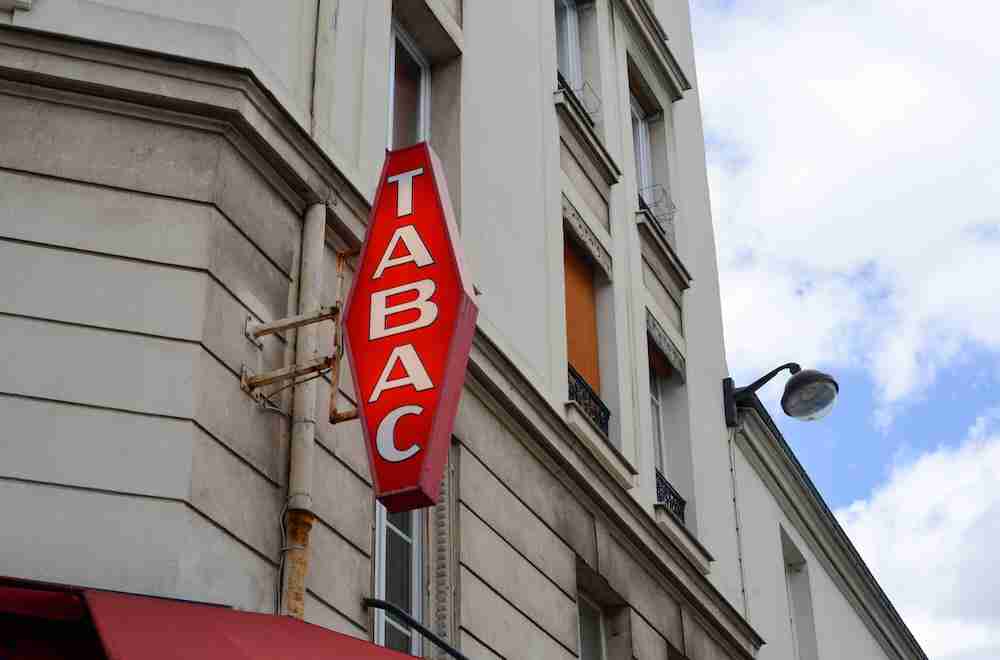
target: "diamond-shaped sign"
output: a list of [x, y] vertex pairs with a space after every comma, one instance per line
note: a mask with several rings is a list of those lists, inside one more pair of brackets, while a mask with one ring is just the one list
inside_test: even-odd
[[440, 162], [426, 142], [387, 153], [355, 279], [347, 300], [343, 321], [347, 352], [350, 359], [376, 496], [391, 513], [429, 506], [437, 502], [478, 311], [470, 283], [463, 272], [458, 234]]

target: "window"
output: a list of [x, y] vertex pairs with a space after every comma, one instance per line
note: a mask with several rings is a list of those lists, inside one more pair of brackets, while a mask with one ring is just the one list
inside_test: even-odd
[[818, 660], [818, 651], [807, 562], [802, 554], [790, 539], [785, 530], [781, 528], [780, 533], [784, 565], [788, 608], [788, 627], [795, 660]]
[[580, 655], [580, 660], [605, 660], [606, 654], [605, 624], [603, 613], [600, 607], [582, 595], [578, 596], [578, 623]]
[[686, 449], [687, 419], [687, 400], [682, 380], [677, 371], [660, 348], [652, 335], [647, 335], [647, 347], [649, 362], [650, 409], [652, 424], [652, 441], [656, 498], [656, 504], [664, 507], [680, 524], [685, 525], [687, 502], [676, 488], [680, 487], [690, 494], [690, 468], [685, 469], [684, 465], [690, 465]]
[[429, 131], [430, 85], [430, 69], [427, 61], [420, 52], [414, 41], [398, 26], [394, 26], [390, 62], [390, 105], [389, 148], [396, 149], [427, 139]]
[[628, 71], [635, 173], [635, 183], [639, 210], [648, 214], [655, 223], [662, 237], [673, 247], [675, 241], [674, 218], [677, 210], [671, 196], [669, 171], [670, 137], [668, 130], [671, 115], [669, 106], [665, 110], [659, 99], [664, 97], [663, 93], [658, 93], [644, 80], [636, 63], [629, 57]]
[[676, 397], [677, 380], [675, 371], [666, 357], [650, 338], [647, 342], [647, 350], [649, 358], [649, 381], [655, 469], [663, 475], [667, 474], [666, 446], [667, 438], [667, 429], [671, 422], [675, 422], [676, 413], [673, 409], [678, 404], [671, 400], [671, 396]]
[[[421, 620], [423, 597], [423, 550], [422, 517], [419, 511], [394, 514], [388, 513], [382, 505], [376, 503], [376, 597], [384, 599], [395, 605], [417, 620]], [[392, 649], [415, 655], [421, 654], [421, 636], [394, 615], [377, 609], [375, 621], [375, 642]]]
[[579, 90], [583, 85], [580, 39], [580, 27], [578, 7], [575, 0], [555, 0], [556, 22], [556, 37], [558, 69], [573, 90]]
[[647, 113], [633, 94], [631, 98], [631, 109], [633, 140], [635, 164], [637, 192], [640, 201], [640, 205], [649, 203], [643, 196], [648, 196], [653, 184], [653, 174], [650, 137], [650, 127]]
[[583, 379], [596, 394], [601, 392], [599, 361], [597, 303], [594, 268], [575, 246], [567, 241], [564, 246], [565, 286], [568, 361], [570, 365]]
[[651, 358], [650, 365], [650, 389], [651, 411], [653, 431], [653, 441], [655, 469], [664, 474], [666, 472], [664, 459], [663, 436], [663, 416], [662, 386], [661, 377]]

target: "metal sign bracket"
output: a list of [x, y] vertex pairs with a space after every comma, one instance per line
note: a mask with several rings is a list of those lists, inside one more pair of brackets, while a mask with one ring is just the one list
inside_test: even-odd
[[[333, 305], [320, 308], [310, 313], [301, 314], [268, 322], [259, 322], [252, 316], [248, 316], [244, 325], [244, 335], [259, 349], [263, 348], [262, 337], [329, 320], [335, 323], [334, 333], [333, 354], [258, 374], [244, 364], [240, 370], [240, 389], [262, 405], [277, 405], [270, 401], [270, 396], [289, 387], [330, 372], [331, 393], [329, 407], [329, 417], [331, 425], [359, 417], [357, 408], [341, 411], [337, 409], [336, 397], [339, 390], [339, 378], [341, 361], [343, 353], [341, 313], [346, 263], [348, 259], [358, 254], [357, 250], [337, 251], [337, 268], [336, 301]], [[265, 386], [286, 381], [293, 381], [265, 395], [261, 388]], [[303, 380], [297, 380], [303, 376], [310, 377]]]

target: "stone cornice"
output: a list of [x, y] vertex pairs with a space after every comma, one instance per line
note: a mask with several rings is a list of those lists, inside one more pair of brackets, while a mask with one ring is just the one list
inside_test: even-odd
[[570, 487], [589, 494], [613, 526], [617, 533], [639, 552], [652, 573], [663, 578], [663, 586], [676, 595], [688, 612], [699, 620], [710, 634], [736, 657], [751, 659], [765, 641], [702, 573], [701, 569], [657, 524], [652, 515], [619, 484], [615, 478], [586, 447], [582, 446], [564, 417], [503, 353], [482, 330], [476, 330], [466, 384], [483, 399], [497, 415], [509, 420], [508, 428], [519, 428], [524, 443]]
[[651, 55], [657, 71], [669, 85], [675, 95], [675, 100], [682, 98], [683, 93], [692, 89], [692, 85], [668, 45], [666, 32], [650, 6], [648, 0], [618, 0], [635, 26], [637, 34]]
[[782, 509], [808, 543], [842, 593], [856, 609], [873, 635], [890, 657], [909, 660], [914, 658], [926, 660], [926, 655], [883, 591], [790, 448], [761, 402], [755, 395], [751, 401], [740, 409], [740, 431], [737, 435], [739, 445]]
[[277, 178], [276, 187], [291, 205], [302, 212], [310, 203], [326, 202], [331, 210], [331, 222], [349, 238], [363, 235], [369, 207], [368, 200], [343, 173], [351, 170], [333, 161], [249, 69], [177, 57], [12, 26], [0, 25], [0, 80], [31, 86], [33, 94], [58, 95], [74, 104], [211, 130], [224, 134], [268, 176]]

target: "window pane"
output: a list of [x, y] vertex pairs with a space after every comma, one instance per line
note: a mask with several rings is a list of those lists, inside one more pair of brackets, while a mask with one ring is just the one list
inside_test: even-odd
[[412, 512], [403, 512], [401, 513], [391, 513], [387, 514], [388, 522], [408, 537], [412, 538]]
[[580, 660], [604, 660], [602, 626], [600, 612], [581, 599], [579, 603], [580, 647]]
[[581, 85], [581, 56], [579, 42], [579, 25], [575, 0], [555, 0], [557, 61], [559, 71], [573, 89], [578, 89]]
[[633, 141], [635, 165], [637, 192], [641, 192], [642, 188], [643, 170], [643, 165], [641, 155], [641, 119], [633, 113], [632, 118]]
[[651, 411], [653, 426], [653, 439], [655, 467], [664, 472], [663, 449], [662, 422], [660, 379], [655, 369], [651, 365], [650, 370], [650, 379]]
[[568, 57], [568, 46], [566, 42], [566, 29], [567, 13], [562, 0], [555, 0], [556, 14], [556, 28], [557, 54], [558, 68], [564, 77], [568, 77], [569, 68]]
[[385, 644], [388, 648], [406, 653], [411, 651], [410, 647], [411, 643], [410, 636], [404, 633], [388, 622], [385, 625]]
[[[648, 194], [647, 188], [653, 185], [652, 166], [650, 148], [649, 126], [646, 112], [636, 98], [631, 96], [631, 110], [634, 154], [636, 173], [636, 185], [641, 197], [644, 193]], [[646, 203], [650, 201], [645, 199]]]
[[387, 528], [386, 535], [387, 554], [386, 559], [386, 599], [406, 612], [412, 614], [412, 604], [411, 600], [412, 588], [412, 547], [411, 543], [392, 530]]
[[422, 71], [420, 66], [398, 39], [395, 42], [395, 61], [393, 97], [393, 148], [399, 148], [419, 141], [421, 83]]

